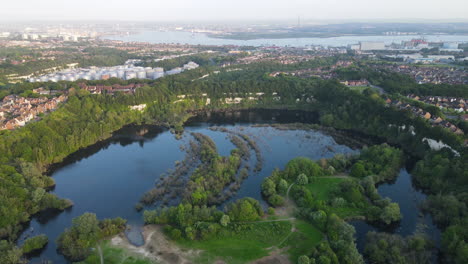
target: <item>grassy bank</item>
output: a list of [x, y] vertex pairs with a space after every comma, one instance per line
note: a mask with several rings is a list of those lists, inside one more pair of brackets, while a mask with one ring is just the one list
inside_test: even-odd
[[133, 255], [127, 250], [120, 248], [112, 246], [109, 241], [105, 241], [100, 244], [101, 251], [96, 247], [91, 255], [87, 259], [82, 262], [77, 263], [80, 264], [101, 264], [100, 252], [102, 251], [103, 263], [108, 263], [131, 264], [154, 264], [155, 262], [148, 259], [145, 259], [140, 256]]
[[281, 248], [280, 253], [287, 253], [292, 260], [296, 260], [298, 256], [309, 253], [312, 247], [320, 242], [323, 238], [321, 232], [311, 225], [303, 221], [293, 220], [278, 221], [270, 220], [273, 222], [266, 222], [262, 221], [245, 224], [234, 224], [222, 231], [214, 237], [203, 240], [178, 240], [177, 244], [184, 248], [202, 250], [202, 252], [197, 258], [193, 260], [196, 263], [213, 263], [217, 260], [222, 260], [228, 263], [246, 263], [267, 256], [273, 251]]
[[194, 260], [197, 263], [212, 263], [217, 260], [220, 259], [229, 263], [245, 263], [268, 255], [269, 251], [268, 248], [277, 246], [288, 236], [291, 231], [292, 225], [288, 220], [281, 222], [264, 222], [244, 224], [235, 224], [223, 230], [214, 237], [203, 240], [180, 240], [176, 243], [185, 248], [198, 249], [203, 250], [200, 256]]

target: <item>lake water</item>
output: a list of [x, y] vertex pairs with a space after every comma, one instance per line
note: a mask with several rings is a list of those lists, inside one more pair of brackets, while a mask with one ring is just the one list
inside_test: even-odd
[[[318, 117], [314, 113], [272, 110], [221, 113], [200, 115], [188, 121], [182, 138], [178, 139], [166, 129], [154, 126], [128, 126], [114, 133], [113, 137], [71, 155], [62, 163], [56, 166], [51, 173], [56, 182], [56, 188], [52, 191], [60, 197], [71, 199], [74, 203], [73, 207], [61, 213], [50, 212], [34, 217], [21, 236], [19, 244], [28, 236], [46, 234], [49, 238], [49, 244], [41, 253], [31, 259], [31, 263], [40, 263], [44, 260], [50, 260], [54, 263], [66, 263], [65, 259], [57, 253], [55, 241], [61, 232], [70, 226], [73, 218], [87, 212], [95, 212], [99, 219], [119, 217], [126, 218], [131, 226], [138, 227], [143, 224], [142, 213], [136, 211], [134, 207], [144, 193], [153, 187], [161, 174], [174, 167], [176, 161], [182, 160], [186, 154], [181, 147], [186, 146], [192, 138], [189, 132], [197, 132], [211, 137], [216, 144], [219, 154], [227, 156], [234, 147], [228, 138], [227, 133], [208, 129], [214, 126], [220, 126], [234, 132], [240, 132], [249, 136], [259, 145], [263, 161], [262, 171], [254, 172], [250, 169], [249, 177], [243, 182], [239, 191], [230, 200], [248, 196], [261, 200], [260, 186], [263, 178], [269, 176], [275, 168], [282, 169], [288, 161], [295, 157], [304, 156], [317, 160], [321, 158], [329, 158], [338, 153], [358, 153], [359, 149], [354, 149], [344, 144], [343, 138], [339, 139], [315, 130], [281, 130], [267, 126], [255, 126], [255, 124], [263, 124], [297, 122], [316, 122]], [[399, 226], [389, 231], [407, 235], [414, 231], [418, 210], [415, 204], [425, 197], [413, 189], [409, 174], [402, 170], [400, 176], [394, 184], [385, 184], [378, 187], [381, 196], [388, 196], [399, 203], [404, 217]], [[358, 246], [362, 248], [365, 232], [376, 229], [363, 222], [354, 222], [358, 232]], [[135, 233], [128, 234], [134, 238]]]
[[[226, 45], [249, 46], [281, 46], [304, 47], [308, 45], [318, 45], [335, 47], [342, 46], [346, 46], [349, 44], [356, 44], [361, 41], [381, 41], [387, 44], [398, 43], [421, 37], [420, 35], [406, 36], [346, 36], [322, 38], [297, 38], [267, 39], [239, 40], [230, 39], [210, 38], [208, 35], [200, 33], [193, 34], [189, 32], [177, 31], [142, 31], [138, 33], [129, 35], [120, 35], [106, 36], [102, 38], [113, 40], [119, 40], [127, 42], [145, 42], [157, 44], [168, 43], [174, 43], [196, 45]], [[436, 42], [468, 42], [468, 35], [422, 35], [427, 41]]]
[[374, 226], [363, 221], [349, 221], [356, 228], [356, 241], [358, 249], [362, 254], [365, 244], [365, 237], [367, 233], [371, 231], [380, 232], [387, 232], [400, 235], [404, 237], [412, 235], [416, 233], [424, 233], [438, 245], [440, 242], [440, 231], [433, 222], [429, 214], [422, 214], [419, 207], [426, 197], [420, 190], [416, 189], [412, 182], [411, 177], [406, 168], [402, 168], [395, 182], [382, 184], [378, 186], [378, 192], [383, 197], [388, 197], [399, 204], [402, 217], [401, 221], [385, 227], [381, 226]]

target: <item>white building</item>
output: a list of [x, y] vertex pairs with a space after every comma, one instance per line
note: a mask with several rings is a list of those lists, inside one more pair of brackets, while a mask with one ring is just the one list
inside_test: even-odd
[[374, 42], [366, 41], [364, 42], [360, 42], [360, 50], [364, 51], [377, 50], [385, 50], [385, 43], [383, 42]]
[[443, 47], [441, 48], [446, 49], [458, 49], [459, 44], [456, 42], [445, 42], [444, 44], [443, 42]]
[[183, 66], [184, 70], [190, 70], [198, 68], [200, 66], [196, 63], [191, 61], [189, 62]]

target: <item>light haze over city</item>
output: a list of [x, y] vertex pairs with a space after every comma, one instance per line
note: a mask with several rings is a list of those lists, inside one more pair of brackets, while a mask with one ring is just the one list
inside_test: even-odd
[[174, 21], [243, 20], [255, 21], [264, 20], [294, 20], [299, 16], [305, 20], [388, 20], [403, 19], [410, 21], [419, 20], [468, 20], [468, 0], [448, 0], [444, 1], [436, 0], [357, 0], [353, 1], [345, 0], [293, 0], [289, 1], [269, 0], [257, 0], [253, 1], [245, 0], [200, 0], [196, 1], [190, 0], [169, 1], [157, 0], [106, 0], [100, 1], [88, 0], [76, 1], [50, 0], [20, 0], [16, 1], [3, 1], [0, 13], [0, 20], [80, 20], [163, 21]]

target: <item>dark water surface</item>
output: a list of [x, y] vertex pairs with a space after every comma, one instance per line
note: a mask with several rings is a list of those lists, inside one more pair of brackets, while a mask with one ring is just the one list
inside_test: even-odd
[[427, 214], [422, 214], [420, 207], [421, 203], [426, 199], [426, 195], [424, 194], [414, 186], [411, 180], [411, 175], [406, 168], [402, 168], [399, 173], [398, 177], [395, 182], [382, 184], [378, 186], [378, 192], [383, 197], [388, 197], [399, 204], [402, 217], [401, 221], [385, 227], [372, 225], [363, 221], [349, 221], [355, 227], [357, 240], [356, 240], [358, 249], [362, 254], [365, 244], [365, 237], [368, 231], [383, 232], [387, 232], [400, 235], [404, 237], [418, 233], [424, 233], [430, 237], [438, 245], [440, 241], [440, 231], [434, 223], [431, 216]]
[[[260, 148], [263, 160], [263, 170], [254, 173], [251, 168], [249, 176], [242, 184], [241, 188], [231, 200], [248, 196], [261, 200], [260, 187], [261, 181], [276, 168], [282, 169], [288, 161], [297, 156], [304, 156], [317, 160], [321, 158], [329, 158], [339, 153], [348, 154], [359, 152], [344, 144], [343, 139], [337, 140], [331, 136], [317, 130], [281, 130], [270, 127], [256, 127], [255, 124], [301, 122], [317, 122], [317, 115], [313, 113], [290, 111], [268, 110], [254, 110], [211, 114], [201, 114], [187, 122], [186, 131], [181, 139], [178, 139], [166, 129], [155, 126], [128, 126], [114, 133], [113, 137], [71, 155], [63, 162], [54, 166], [51, 170], [51, 175], [57, 184], [52, 192], [63, 198], [71, 199], [74, 203], [73, 207], [63, 212], [46, 212], [34, 217], [21, 236], [19, 244], [28, 236], [46, 234], [49, 238], [49, 243], [44, 250], [31, 259], [31, 263], [40, 263], [44, 260], [50, 260], [54, 263], [68, 263], [62, 256], [57, 254], [55, 241], [60, 233], [70, 226], [73, 218], [87, 212], [94, 212], [99, 219], [119, 217], [125, 218], [135, 231], [130, 231], [126, 234], [137, 243], [142, 241], [137, 229], [143, 224], [142, 213], [136, 211], [134, 207], [144, 193], [153, 187], [156, 180], [169, 169], [173, 169], [175, 162], [184, 159], [185, 153], [181, 147], [186, 147], [192, 138], [189, 132], [199, 132], [211, 137], [216, 144], [220, 155], [227, 156], [234, 147], [224, 132], [209, 130], [213, 126], [221, 126], [230, 130], [243, 133], [254, 139]], [[404, 217], [399, 226], [390, 231], [406, 235], [414, 231], [415, 225], [419, 220], [416, 205], [424, 196], [412, 188], [409, 174], [403, 170], [394, 184], [379, 185], [379, 192], [384, 196], [388, 196], [400, 204]], [[363, 222], [352, 222], [357, 229], [358, 246], [362, 249], [365, 233], [375, 228]]]

